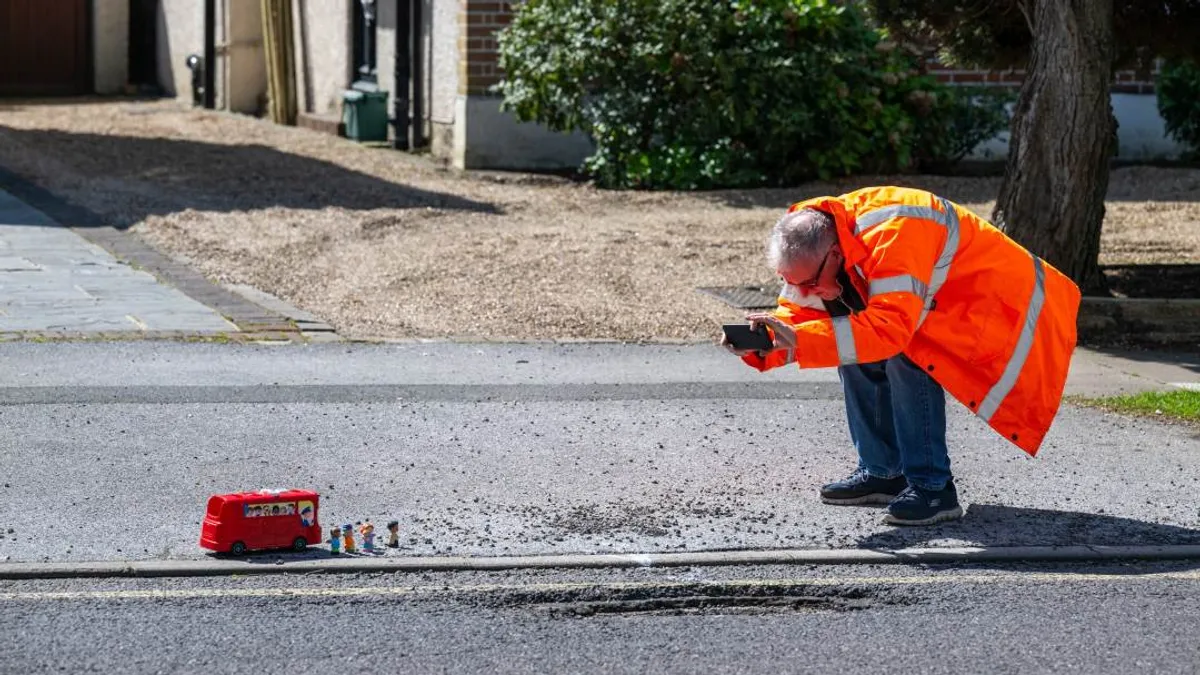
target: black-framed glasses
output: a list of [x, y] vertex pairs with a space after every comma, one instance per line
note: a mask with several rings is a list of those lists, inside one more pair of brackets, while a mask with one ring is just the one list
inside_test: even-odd
[[794, 286], [804, 288], [813, 288], [819, 285], [823, 271], [830, 257], [834, 250], [834, 246], [830, 246], [829, 250], [827, 251], [815, 273], [810, 279], [800, 283], [794, 284]]

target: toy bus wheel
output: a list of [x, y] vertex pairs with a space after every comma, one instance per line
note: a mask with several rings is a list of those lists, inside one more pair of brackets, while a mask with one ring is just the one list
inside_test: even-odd
[[303, 537], [297, 537], [293, 542], [292, 547], [294, 551], [304, 551], [308, 546], [307, 540]]
[[240, 541], [237, 541], [232, 544], [230, 548], [230, 553], [233, 555], [243, 555], [246, 551], [246, 547], [244, 543]]

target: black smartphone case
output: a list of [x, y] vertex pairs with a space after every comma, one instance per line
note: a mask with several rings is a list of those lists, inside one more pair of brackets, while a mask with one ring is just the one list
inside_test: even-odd
[[751, 331], [748, 324], [723, 324], [723, 330], [729, 341], [735, 348], [765, 351], [773, 350], [774, 346], [764, 325], [760, 325], [757, 331]]

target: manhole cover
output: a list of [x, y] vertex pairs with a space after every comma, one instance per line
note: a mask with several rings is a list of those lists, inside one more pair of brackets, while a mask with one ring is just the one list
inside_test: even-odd
[[766, 309], [775, 308], [777, 304], [778, 289], [759, 286], [730, 286], [726, 287], [701, 287], [696, 289], [700, 292], [713, 297], [731, 306], [741, 309]]

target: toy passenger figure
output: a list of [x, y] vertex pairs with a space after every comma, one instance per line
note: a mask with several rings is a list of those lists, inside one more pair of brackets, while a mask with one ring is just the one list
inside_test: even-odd
[[329, 541], [331, 554], [336, 555], [340, 553], [341, 541], [341, 529], [335, 526], [330, 529], [330, 539]]
[[389, 533], [388, 541], [386, 545], [390, 548], [398, 548], [399, 545], [398, 540], [398, 530], [399, 522], [394, 520], [387, 523], [387, 529]]
[[374, 553], [374, 541], [375, 537], [374, 526], [368, 519], [360, 528], [360, 532], [363, 538], [363, 550], [367, 553]]
[[346, 554], [351, 554], [356, 552], [356, 547], [354, 538], [353, 527], [351, 524], [345, 524], [342, 528], [342, 534], [344, 547]]

